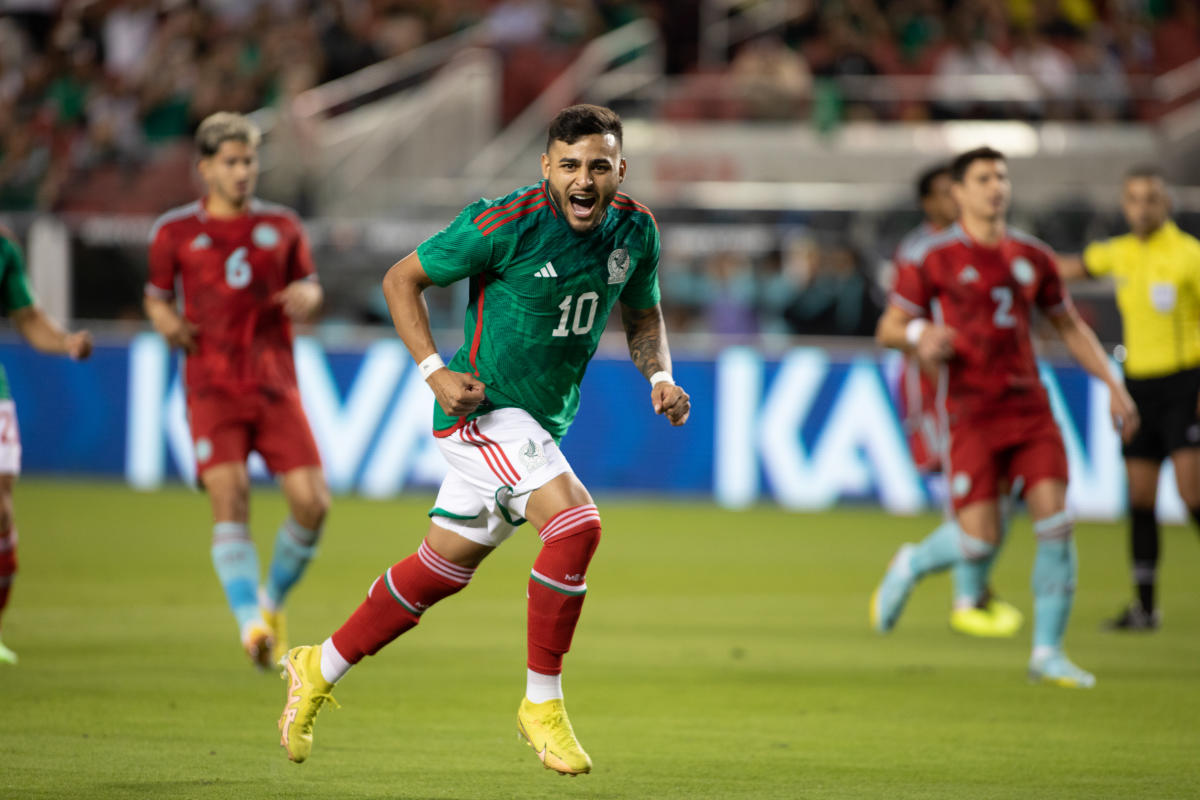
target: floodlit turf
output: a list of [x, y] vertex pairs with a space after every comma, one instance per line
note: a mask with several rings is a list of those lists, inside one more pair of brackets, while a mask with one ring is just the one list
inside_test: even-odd
[[[283, 681], [250, 669], [209, 564], [206, 499], [182, 489], [140, 495], [119, 486], [25, 480], [17, 488], [21, 570], [3, 637], [22, 657], [18, 668], [0, 668], [0, 798], [402, 798], [448, 800], [519, 798], [1172, 798], [1200, 794], [1200, 539], [1189, 528], [1166, 528], [1161, 586], [1166, 628], [1155, 635], [1102, 635], [1097, 625], [1128, 596], [1123, 527], [1080, 525], [1080, 589], [1067, 649], [1099, 682], [1090, 693], [1029, 685], [1023, 676], [1029, 640], [978, 641], [948, 631], [948, 580], [941, 576], [919, 587], [897, 630], [885, 639], [867, 629], [867, 598], [897, 544], [923, 535], [935, 518], [893, 518], [865, 509], [794, 515], [773, 509], [728, 514], [706, 504], [601, 499], [605, 535], [588, 580], [591, 590], [565, 681], [572, 722], [595, 762], [595, 773], [570, 780], [544, 770], [517, 737], [514, 718], [524, 682], [524, 592], [537, 539], [524, 529], [485, 564], [468, 590], [428, 613], [419, 628], [356, 668], [336, 691], [343, 708], [321, 712], [312, 759], [300, 766], [287, 762], [274, 727], [283, 699]], [[380, 570], [412, 551], [424, 533], [427, 496], [392, 502], [337, 500], [319, 559], [291, 602], [291, 629], [296, 643], [320, 641], [352, 610]], [[1032, 535], [1022, 519], [999, 563], [995, 585], [1028, 613]], [[278, 493], [260, 490], [254, 496], [254, 532], [264, 551], [284, 510]]]

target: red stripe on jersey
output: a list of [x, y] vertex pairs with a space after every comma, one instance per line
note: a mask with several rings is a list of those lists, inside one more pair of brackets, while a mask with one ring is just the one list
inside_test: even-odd
[[515, 469], [499, 444], [490, 439], [480, 431], [476, 421], [473, 429], [476, 435], [485, 442], [493, 446], [503, 461], [509, 472], [516, 477], [518, 482], [520, 479], [519, 473]]
[[484, 302], [486, 282], [485, 278], [481, 275], [480, 279], [479, 294], [477, 302], [477, 319], [471, 347], [469, 354], [469, 363], [476, 377], [479, 377], [479, 371], [476, 362], [482, 334]]
[[634, 207], [633, 210], [637, 210], [647, 214], [654, 220], [657, 226], [657, 221], [650, 209], [645, 205], [635, 200], [630, 196], [626, 194], [618, 192], [615, 198], [614, 202], [618, 201], [630, 204]]
[[532, 205], [540, 202], [544, 202], [542, 198], [534, 197], [530, 197], [517, 204], [500, 210], [498, 214], [492, 215], [483, 221], [476, 224], [478, 229], [486, 234], [490, 227], [494, 227], [494, 223], [501, 221], [508, 216]]
[[657, 224], [657, 221], [653, 214], [646, 208], [637, 206], [626, 205], [614, 200], [612, 204], [614, 207], [623, 210], [628, 210], [646, 214]]
[[460, 415], [454, 425], [449, 428], [441, 430], [434, 429], [432, 433], [435, 438], [445, 438], [449, 437], [466, 425], [466, 417]]
[[504, 225], [520, 217], [524, 216], [548, 205], [548, 201], [543, 199], [534, 205], [522, 208], [520, 208], [516, 211], [491, 223], [488, 227], [481, 229], [481, 233], [486, 236], [495, 229]]
[[519, 196], [506, 204], [486, 209], [472, 221], [478, 225], [487, 224], [483, 222], [484, 218], [504, 212], [506, 210], [521, 204], [523, 200], [530, 198], [540, 192], [540, 187]]

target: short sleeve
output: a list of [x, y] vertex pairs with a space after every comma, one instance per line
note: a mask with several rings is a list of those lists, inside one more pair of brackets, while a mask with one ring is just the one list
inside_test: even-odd
[[149, 296], [167, 300], [174, 298], [175, 281], [178, 269], [173, 238], [167, 226], [157, 226], [152, 236], [149, 251], [149, 270], [145, 293]]
[[1052, 259], [1049, 255], [1039, 251], [1037, 260], [1041, 279], [1036, 296], [1036, 302], [1040, 310], [1049, 316], [1055, 316], [1066, 312], [1070, 306], [1070, 298], [1063, 281]]
[[889, 298], [889, 302], [913, 317], [928, 317], [931, 297], [931, 291], [923, 268], [902, 260], [897, 266], [895, 284]]
[[1082, 259], [1084, 267], [1088, 274], [1094, 277], [1109, 275], [1113, 272], [1115, 259], [1114, 255], [1115, 243], [1111, 240], [1100, 242], [1094, 242], [1085, 248]]
[[490, 235], [485, 235], [475, 221], [479, 217], [486, 214], [488, 202], [481, 200], [465, 208], [448, 226], [424, 241], [416, 250], [424, 271], [434, 283], [440, 286], [447, 286], [461, 279], [484, 272], [492, 263], [495, 240]]
[[1189, 257], [1187, 261], [1189, 268], [1188, 279], [1197, 297], [1200, 297], [1200, 241], [1193, 239], [1189, 239]]
[[626, 283], [621, 292], [620, 299], [623, 304], [631, 308], [640, 309], [652, 308], [658, 305], [661, 298], [658, 280], [658, 270], [661, 248], [659, 231], [656, 224], [652, 220], [647, 229], [647, 239], [645, 251], [633, 274]]
[[307, 235], [302, 225], [297, 221], [293, 221], [295, 236], [289, 256], [287, 278], [288, 282], [307, 279], [316, 279], [316, 272]]
[[34, 305], [34, 297], [26, 275], [21, 251], [11, 239], [0, 235], [0, 278], [3, 282], [0, 286], [0, 300], [3, 304], [6, 314]]

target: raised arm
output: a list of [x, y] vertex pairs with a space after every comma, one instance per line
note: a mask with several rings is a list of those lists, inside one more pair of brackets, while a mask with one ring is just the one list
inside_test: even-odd
[[1087, 279], [1091, 277], [1087, 270], [1081, 257], [1077, 255], [1055, 254], [1054, 261], [1058, 271], [1063, 280], [1070, 281], [1075, 281]]
[[92, 336], [87, 330], [71, 333], [64, 329], [40, 307], [34, 305], [24, 307], [12, 313], [11, 318], [20, 335], [36, 349], [42, 352], [67, 356], [75, 360], [86, 359], [92, 352]]
[[449, 371], [439, 357], [430, 326], [428, 308], [423, 296], [423, 291], [434, 284], [422, 266], [417, 253], [413, 252], [390, 268], [383, 280], [383, 292], [397, 333], [420, 368], [423, 376], [432, 389], [439, 404], [447, 414], [459, 416], [471, 413], [485, 398], [485, 385], [474, 375]]
[[631, 359], [640, 372], [652, 383], [652, 405], [656, 414], [665, 414], [672, 425], [679, 426], [685, 423], [690, 413], [690, 398], [684, 390], [675, 384], [672, 375], [672, 365], [661, 308], [658, 304], [649, 308], [637, 309], [621, 303], [622, 324], [625, 331]]
[[1129, 441], [1136, 431], [1139, 424], [1138, 410], [1123, 384], [1112, 371], [1105, 353], [1093, 331], [1082, 319], [1074, 307], [1068, 304], [1062, 312], [1050, 316], [1050, 320], [1073, 357], [1087, 372], [1105, 383], [1110, 390], [1110, 412], [1114, 426], [1125, 441]]

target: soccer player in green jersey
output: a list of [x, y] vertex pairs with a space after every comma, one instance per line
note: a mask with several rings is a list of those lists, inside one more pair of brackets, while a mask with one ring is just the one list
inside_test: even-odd
[[[20, 250], [13, 235], [0, 227], [0, 307], [11, 319], [18, 332], [37, 350], [48, 353], [66, 355], [76, 360], [86, 359], [92, 351], [92, 337], [87, 331], [70, 333], [62, 329], [44, 310], [37, 306], [26, 277]], [[20, 470], [21, 445], [15, 406], [2, 365], [0, 365], [0, 616], [6, 607], [17, 566], [17, 532], [15, 527], [12, 494], [14, 484]], [[17, 664], [17, 655], [0, 641], [0, 663]]]
[[[543, 180], [497, 200], [481, 200], [467, 207], [452, 223], [390, 269], [383, 285], [395, 327], [436, 396], [433, 431], [451, 468], [433, 507], [427, 536], [416, 553], [385, 571], [372, 585], [364, 602], [324, 644], [290, 649], [284, 661], [287, 698], [279, 724], [281, 742], [292, 761], [303, 761], [311, 751], [314, 718], [335, 684], [352, 666], [416, 625], [428, 607], [465, 587], [484, 558], [527, 520], [544, 542], [528, 582], [528, 650], [526, 694], [518, 710], [518, 729], [546, 767], [571, 776], [590, 771], [592, 762], [575, 737], [563, 705], [561, 673], [586, 592], [586, 571], [601, 534], [600, 514], [558, 447], [578, 409], [580, 382], [613, 306], [619, 301], [632, 360], [649, 382], [652, 409], [677, 426], [687, 422], [690, 397], [673, 382], [658, 287], [659, 233], [649, 210], [618, 190], [626, 172], [620, 118], [607, 108], [581, 104], [562, 110], [552, 122], [541, 161]], [[438, 356], [421, 292], [433, 284], [444, 286], [465, 278], [471, 280], [465, 342], [447, 367]]]

